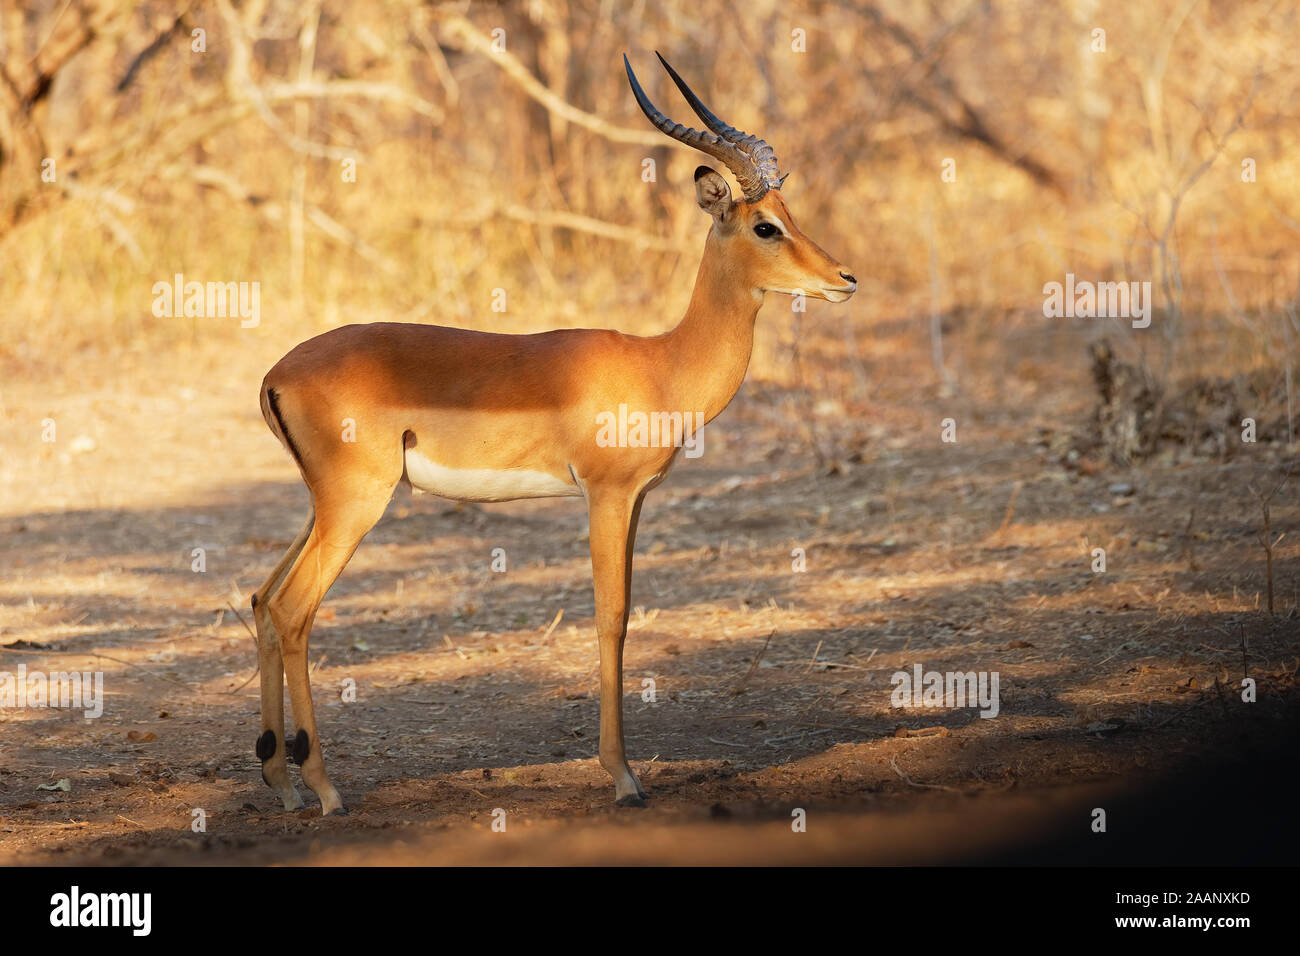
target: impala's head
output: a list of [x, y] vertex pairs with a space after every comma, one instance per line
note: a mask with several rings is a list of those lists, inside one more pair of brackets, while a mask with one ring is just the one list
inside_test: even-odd
[[714, 218], [713, 236], [719, 244], [729, 268], [739, 273], [738, 278], [757, 290], [794, 294], [799, 292], [834, 302], [846, 301], [857, 289], [856, 279], [850, 272], [798, 229], [779, 191], [785, 177], [779, 173], [774, 151], [766, 142], [726, 124], [707, 108], [660, 54], [660, 61], [697, 115], [712, 132], [704, 132], [679, 125], [660, 112], [646, 96], [624, 55], [628, 78], [639, 106], [653, 125], [668, 136], [717, 158], [735, 175], [744, 196], [733, 200], [728, 182], [716, 171], [703, 165], [694, 172], [697, 204]]

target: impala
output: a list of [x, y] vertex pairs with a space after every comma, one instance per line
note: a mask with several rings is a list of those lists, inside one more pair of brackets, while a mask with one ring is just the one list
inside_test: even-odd
[[[644, 495], [665, 477], [683, 443], [727, 406], [743, 382], [752, 347], [755, 319], [766, 292], [801, 293], [842, 303], [856, 291], [856, 279], [799, 230], [781, 195], [776, 156], [764, 141], [731, 127], [712, 114], [661, 56], [660, 61], [709, 132], [676, 124], [651, 104], [624, 56], [625, 70], [636, 101], [651, 123], [668, 136], [714, 157], [734, 173], [744, 197], [734, 200], [724, 177], [703, 165], [694, 174], [697, 202], [712, 218], [692, 296], [682, 321], [666, 333], [646, 338], [603, 329], [569, 329], [517, 336], [418, 324], [381, 323], [341, 326], [291, 349], [266, 375], [259, 396], [264, 419], [298, 466], [312, 499], [312, 512], [290, 548], [252, 599], [260, 662], [262, 730], [256, 749], [265, 781], [291, 810], [304, 805], [288, 774], [286, 757], [291, 754], [326, 815], [344, 808], [326, 774], [309, 684], [308, 639], [319, 605], [365, 535], [381, 517], [398, 483], [458, 501], [496, 501], [540, 497], [583, 497], [588, 510], [601, 688], [599, 762], [615, 781], [617, 805], [642, 806], [645, 792], [626, 759], [622, 714], [622, 656], [628, 616], [634, 538]], [[681, 434], [658, 444], [600, 441], [601, 423], [624, 407], [640, 412], [681, 411]], [[297, 734], [284, 737], [283, 687], [286, 676]]]

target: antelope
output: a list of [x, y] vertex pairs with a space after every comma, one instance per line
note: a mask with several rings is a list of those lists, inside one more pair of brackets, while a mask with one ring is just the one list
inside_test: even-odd
[[[800, 231], [782, 197], [777, 160], [770, 145], [723, 122], [707, 108], [661, 55], [664, 68], [709, 132], [676, 124], [650, 102], [624, 55], [625, 70], [636, 102], [652, 124], [669, 137], [717, 159], [734, 175], [744, 196], [733, 200], [727, 180], [708, 165], [695, 169], [696, 202], [712, 219], [689, 306], [675, 329], [649, 338], [605, 329], [568, 329], [529, 334], [503, 334], [410, 323], [355, 324], [328, 331], [293, 348], [265, 376], [259, 397], [263, 418], [296, 464], [311, 495], [312, 511], [293, 543], [252, 599], [260, 663], [262, 732], [256, 746], [264, 780], [291, 811], [304, 805], [288, 774], [286, 757], [292, 755], [325, 815], [346, 810], [325, 770], [309, 680], [307, 642], [319, 606], [361, 541], [380, 518], [399, 482], [451, 500], [481, 502], [546, 497], [583, 497], [587, 508], [600, 670], [599, 763], [613, 778], [618, 806], [644, 806], [645, 791], [626, 759], [622, 713], [622, 658], [628, 618], [635, 533], [645, 493], [664, 480], [684, 440], [725, 409], [742, 384], [751, 353], [756, 315], [767, 292], [808, 295], [842, 303], [856, 291], [856, 278]], [[598, 439], [598, 423], [621, 407], [649, 412], [681, 410], [683, 425], [673, 441], [624, 447]], [[283, 688], [286, 677], [297, 735], [285, 738]]]

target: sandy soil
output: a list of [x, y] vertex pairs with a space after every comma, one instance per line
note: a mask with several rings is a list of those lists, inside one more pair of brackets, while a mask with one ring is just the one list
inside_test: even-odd
[[[1289, 534], [1274, 554], [1276, 616], [1265, 614], [1259, 503], [1250, 492], [1296, 463], [1295, 451], [1261, 444], [1222, 461], [1172, 453], [1129, 472], [1063, 459], [1062, 436], [1085, 421], [1091, 397], [1081, 335], [1026, 331], [1008, 359], [953, 336], [965, 387], [946, 398], [903, 358], [926, 354], [911, 325], [851, 367], [831, 354], [840, 335], [828, 326], [800, 355], [816, 385], [798, 389], [753, 380], [708, 433], [704, 457], [681, 464], [648, 501], [641, 524], [625, 680], [629, 754], [652, 795], [646, 810], [615, 809], [610, 782], [594, 759], [598, 729], [597, 657], [582, 504], [567, 500], [468, 507], [401, 491], [329, 597], [312, 638], [313, 679], [328, 767], [352, 814], [321, 820], [316, 806], [286, 814], [259, 778], [255, 644], [237, 616], [304, 518], [307, 493], [257, 412], [257, 382], [280, 352], [260, 344], [236, 355], [192, 355], [155, 367], [147, 357], [69, 356], [56, 376], [10, 376], [1, 405], [0, 670], [102, 670], [106, 711], [94, 721], [68, 710], [0, 708], [0, 864], [270, 863], [941, 862], [1015, 851], [1064, 826], [1088, 833], [1088, 811], [1213, 755], [1279, 745], [1297, 713], [1299, 535]], [[1002, 710], [988, 721], [969, 710], [892, 709], [890, 675], [920, 662], [927, 670], [998, 671]], [[1296, 528], [1298, 480], [1273, 502], [1274, 533]], [[1258, 703], [1241, 703], [1242, 672], [1258, 681]], [[952, 416], [959, 441], [940, 441], [940, 420]], [[58, 441], [39, 441], [44, 417], [58, 422]], [[1094, 547], [1106, 548], [1107, 572], [1091, 571]], [[506, 573], [489, 569], [496, 547], [507, 551]], [[807, 812], [807, 833], [791, 830], [794, 810]], [[791, 570], [795, 548], [806, 551], [806, 572]], [[204, 548], [206, 571], [192, 571], [193, 549]], [[196, 808], [206, 813], [206, 833], [191, 830]]]

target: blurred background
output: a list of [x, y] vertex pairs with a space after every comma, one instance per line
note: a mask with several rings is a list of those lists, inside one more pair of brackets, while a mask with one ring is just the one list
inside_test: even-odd
[[[931, 348], [931, 385], [955, 387], [963, 373], [961, 356], [942, 352], [943, 321], [971, 323], [994, 340], [1042, 309], [1044, 283], [1065, 277], [1152, 282], [1158, 319], [1135, 343], [1157, 374], [1177, 373], [1208, 350], [1218, 368], [1249, 369], [1295, 351], [1300, 270], [1298, 7], [1288, 2], [970, 2], [615, 2], [584, 0], [477, 3], [224, 1], [135, 3], [6, 0], [0, 31], [0, 363], [8, 376], [39, 372], [74, 355], [166, 354], [201, 340], [209, 349], [269, 336], [277, 347], [341, 323], [391, 318], [518, 331], [597, 324], [650, 333], [672, 325], [686, 303], [708, 220], [694, 207], [690, 173], [705, 158], [658, 135], [637, 111], [621, 67], [625, 51], [657, 104], [679, 122], [696, 122], [653, 58], [658, 48], [726, 121], [770, 140], [790, 178], [783, 192], [804, 229], [860, 276], [862, 292], [830, 321], [849, 358], [870, 350], [874, 324], [910, 316]], [[261, 282], [263, 328], [152, 316], [150, 286], [178, 272], [199, 280]], [[754, 372], [766, 378], [794, 374], [786, 353], [801, 319], [782, 303], [767, 305]], [[507, 289], [508, 311], [491, 311], [496, 288]]]

